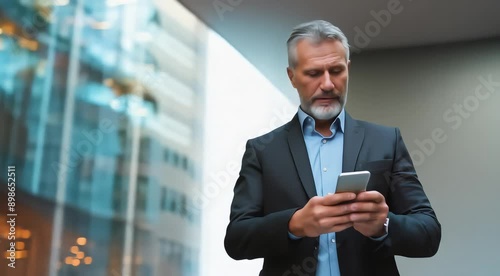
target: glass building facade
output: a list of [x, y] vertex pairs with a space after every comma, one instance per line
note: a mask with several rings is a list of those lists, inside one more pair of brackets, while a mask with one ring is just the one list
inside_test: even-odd
[[[0, 2], [0, 169], [15, 165], [16, 179], [16, 235], [15, 269], [9, 269], [9, 225], [0, 223], [1, 252], [0, 275], [199, 275], [200, 211], [194, 207], [190, 191], [201, 187], [201, 175], [204, 97], [202, 93], [206, 27], [174, 1], [92, 0], [14, 0]], [[2, 207], [7, 206], [7, 172], [0, 175]], [[0, 221], [8, 221], [7, 213], [2, 209]]]

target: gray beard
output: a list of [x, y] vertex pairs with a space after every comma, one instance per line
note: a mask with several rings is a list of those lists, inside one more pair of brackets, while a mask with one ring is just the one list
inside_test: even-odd
[[335, 106], [323, 107], [325, 106], [317, 106], [311, 107], [311, 114], [315, 119], [322, 120], [329, 120], [334, 118], [338, 116], [341, 112], [342, 108], [340, 104], [336, 104]]

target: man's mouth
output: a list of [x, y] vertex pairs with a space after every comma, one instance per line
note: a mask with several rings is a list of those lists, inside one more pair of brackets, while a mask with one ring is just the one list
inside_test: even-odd
[[330, 103], [336, 100], [337, 102], [338, 100], [338, 98], [336, 97], [321, 97], [314, 99], [315, 102], [322, 103]]

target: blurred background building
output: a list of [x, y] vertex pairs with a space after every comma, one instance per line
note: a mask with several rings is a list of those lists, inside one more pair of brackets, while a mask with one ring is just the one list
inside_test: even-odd
[[[15, 166], [17, 174], [16, 212], [20, 214], [16, 226], [16, 269], [7, 268], [7, 224], [1, 223], [0, 230], [2, 259], [0, 263], [0, 275], [197, 275], [199, 268], [200, 212], [190, 206], [192, 189], [201, 185], [200, 169], [202, 158], [203, 117], [204, 96], [201, 90], [203, 83], [205, 27], [175, 1], [83, 0], [16, 0], [0, 1], [0, 167]], [[5, 198], [6, 176], [2, 175], [2, 206]], [[6, 213], [1, 211], [0, 220], [6, 221]]]

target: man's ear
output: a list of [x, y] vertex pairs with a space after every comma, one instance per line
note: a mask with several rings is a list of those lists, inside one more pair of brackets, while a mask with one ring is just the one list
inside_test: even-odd
[[292, 69], [289, 67], [287, 67], [287, 73], [291, 83], [294, 88], [296, 88], [294, 80], [294, 73], [293, 69]]

